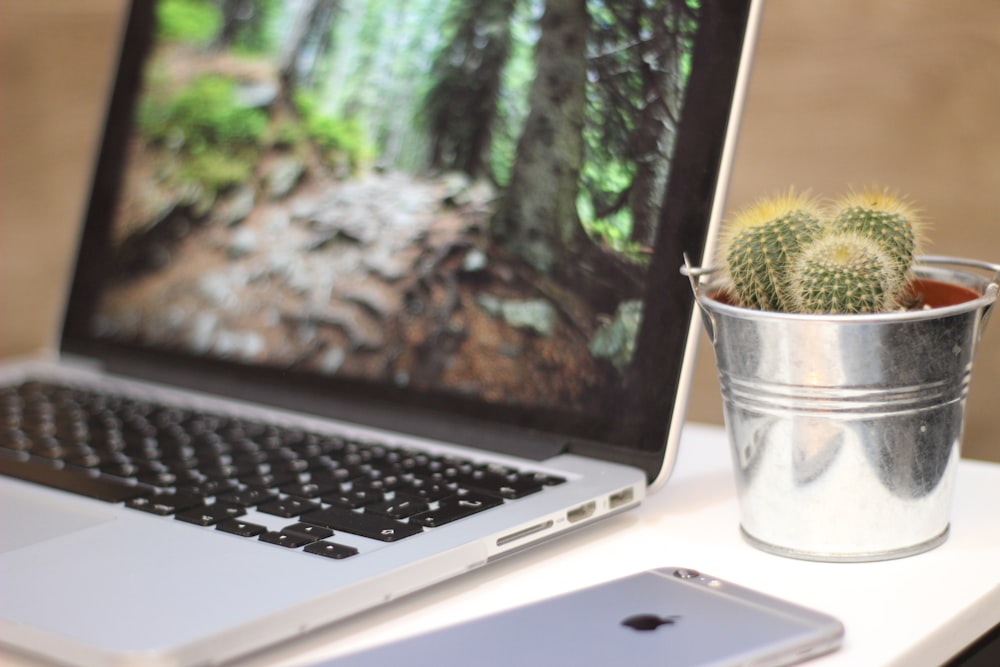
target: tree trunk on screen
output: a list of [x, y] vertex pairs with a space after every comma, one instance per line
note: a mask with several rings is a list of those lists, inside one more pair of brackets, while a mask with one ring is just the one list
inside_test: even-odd
[[583, 295], [597, 308], [611, 312], [621, 300], [639, 292], [640, 270], [592, 241], [583, 228], [577, 210], [581, 168], [583, 164], [587, 74], [586, 41], [589, 20], [585, 0], [548, 0], [541, 22], [541, 33], [535, 52], [536, 76], [529, 93], [530, 110], [518, 144], [511, 179], [502, 203], [493, 220], [492, 231], [495, 238], [541, 273], [547, 274]]
[[586, 39], [588, 19], [585, 0], [550, 0], [541, 21], [541, 33], [535, 53], [536, 76], [529, 93], [530, 111], [519, 141], [511, 178], [503, 205], [494, 220], [493, 232], [515, 252], [540, 271], [551, 273], [561, 257], [573, 252], [587, 240], [577, 213], [576, 203], [580, 171], [583, 160], [583, 131], [586, 96]]
[[518, 0], [477, 0], [463, 4], [450, 20], [454, 32], [449, 43], [437, 55], [431, 72], [435, 82], [425, 98], [424, 109], [431, 141], [431, 167], [442, 170], [458, 170], [474, 178], [488, 175], [490, 148], [503, 71], [511, 51], [511, 20]]
[[636, 170], [631, 187], [629, 201], [633, 217], [632, 239], [648, 247], [653, 246], [668, 179], [683, 96], [683, 76], [681, 72], [683, 1], [675, 0], [650, 9], [652, 33], [648, 39], [649, 47], [642, 64], [642, 101], [638, 113], [638, 124], [632, 137]]

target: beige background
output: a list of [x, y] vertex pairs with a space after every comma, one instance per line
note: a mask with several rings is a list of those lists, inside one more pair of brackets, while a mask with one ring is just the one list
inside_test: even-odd
[[[931, 252], [1000, 261], [1000, 238], [996, 223], [1000, 209], [1000, 130], [997, 125], [1000, 96], [1000, 3], [995, 0], [959, 0], [946, 3], [927, 0], [772, 0], [765, 11], [730, 193], [730, 207], [739, 207], [762, 195], [791, 185], [820, 194], [836, 194], [850, 186], [882, 183], [907, 193], [920, 204], [933, 226]], [[96, 142], [124, 4], [123, 0], [0, 0], [0, 357], [25, 353], [50, 344], [54, 339]], [[977, 360], [969, 404], [964, 455], [1000, 460], [1000, 324], [995, 321], [986, 335]], [[722, 423], [712, 353], [703, 343], [688, 416], [696, 420]]]

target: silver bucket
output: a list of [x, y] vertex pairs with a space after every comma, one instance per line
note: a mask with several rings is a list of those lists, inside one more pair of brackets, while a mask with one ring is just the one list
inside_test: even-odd
[[[946, 541], [974, 352], [990, 310], [997, 298], [1000, 265], [951, 258], [921, 257], [915, 270], [917, 277], [962, 284], [976, 293], [976, 298], [948, 307], [869, 315], [823, 315], [778, 313], [735, 307], [713, 297], [722, 285], [714, 269], [686, 268], [715, 351], [723, 399], [725, 421], [733, 456], [744, 538], [758, 548], [784, 556], [821, 561], [867, 561], [903, 557], [926, 551]], [[961, 266], [993, 272], [991, 279], [946, 266]]]

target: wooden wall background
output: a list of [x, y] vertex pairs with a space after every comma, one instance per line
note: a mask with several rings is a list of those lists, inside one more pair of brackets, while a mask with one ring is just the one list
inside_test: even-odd
[[[889, 185], [914, 197], [932, 224], [932, 252], [1000, 261], [1000, 133], [997, 110], [1000, 103], [1000, 4], [994, 0], [956, 0], [946, 3], [929, 0], [772, 0], [765, 10], [729, 198], [730, 209], [790, 185], [824, 194], [873, 183]], [[53, 343], [60, 317], [61, 297], [69, 269], [124, 6], [124, 0], [5, 0], [0, 5], [0, 356], [23, 354]], [[994, 321], [980, 347], [970, 395], [964, 456], [1000, 460], [1000, 321]], [[690, 419], [722, 423], [712, 352], [703, 340], [689, 411]]]

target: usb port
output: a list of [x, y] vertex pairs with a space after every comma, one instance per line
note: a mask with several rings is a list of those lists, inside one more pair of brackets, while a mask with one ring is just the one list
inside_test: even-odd
[[609, 508], [614, 509], [623, 505], [627, 504], [632, 501], [634, 497], [634, 490], [630, 487], [609, 496]]
[[593, 515], [596, 509], [596, 503], [592, 501], [569, 511], [567, 514], [567, 518], [571, 524], [587, 518]]

